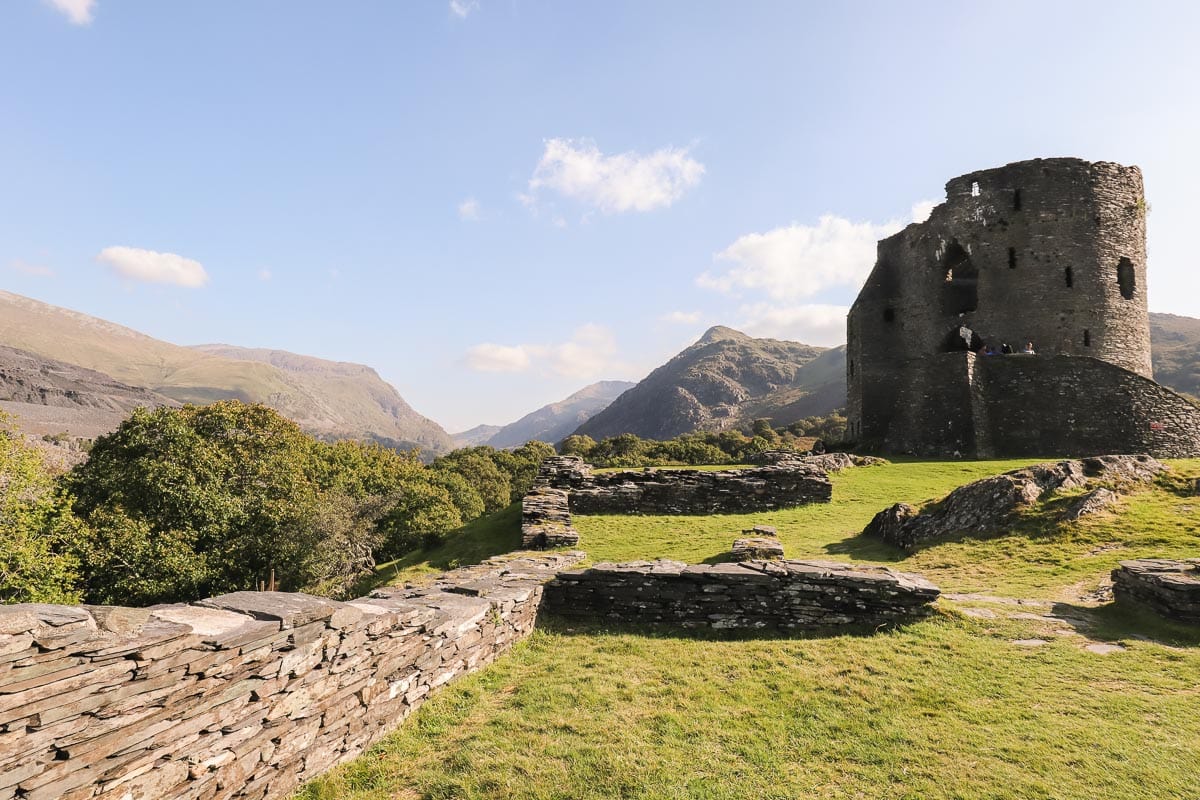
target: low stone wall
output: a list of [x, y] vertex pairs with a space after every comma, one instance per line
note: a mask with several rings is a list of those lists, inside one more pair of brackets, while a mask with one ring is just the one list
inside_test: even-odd
[[1114, 597], [1119, 602], [1131, 602], [1147, 606], [1163, 617], [1185, 623], [1200, 624], [1200, 560], [1180, 561], [1161, 559], [1143, 559], [1123, 562], [1112, 574]]
[[484, 666], [533, 629], [545, 580], [582, 557], [577, 553], [501, 559], [447, 574], [426, 588], [385, 589], [365, 598], [343, 604], [302, 594], [240, 592], [187, 604], [140, 609], [35, 605], [0, 606], [0, 798], [31, 800], [138, 800], [287, 797], [299, 784], [359, 754], [404, 720], [432, 691], [457, 676]]
[[636, 514], [703, 515], [719, 513], [744, 513], [774, 510], [830, 501], [833, 486], [824, 471], [803, 465], [784, 465], [741, 470], [704, 471], [694, 469], [625, 471], [599, 474], [569, 492], [571, 512], [583, 514]]
[[569, 510], [568, 493], [564, 490], [551, 488], [547, 486], [536, 486], [522, 499], [522, 547], [528, 549], [544, 549], [549, 547], [574, 546], [579, 542], [579, 534], [573, 527]]
[[939, 594], [939, 589], [920, 576], [897, 572], [885, 567], [814, 561], [779, 560], [709, 565], [688, 565], [671, 561], [600, 564], [585, 570], [562, 572], [545, 588], [544, 609], [563, 616], [595, 618], [626, 623], [716, 629], [815, 630], [846, 626], [873, 627], [921, 616]]

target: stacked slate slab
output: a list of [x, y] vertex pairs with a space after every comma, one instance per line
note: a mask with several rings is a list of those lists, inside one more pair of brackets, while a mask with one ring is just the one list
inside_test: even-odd
[[579, 542], [579, 533], [572, 525], [567, 491], [546, 486], [536, 486], [522, 499], [522, 546], [527, 549], [544, 549], [549, 547], [574, 546]]
[[782, 559], [784, 555], [783, 547], [777, 536], [777, 531], [773, 526], [759, 525], [742, 531], [742, 536], [734, 540], [730, 555], [732, 561], [737, 562], [756, 560], [767, 560]]
[[1167, 619], [1193, 624], [1200, 624], [1200, 559], [1181, 561], [1162, 559], [1141, 559], [1122, 562], [1112, 574], [1114, 597], [1118, 602], [1144, 605]]
[[570, 489], [571, 512], [583, 514], [630, 514], [697, 515], [760, 512], [831, 501], [832, 485], [827, 474], [819, 468], [797, 463], [736, 470], [654, 469], [600, 473]]
[[501, 559], [447, 574], [429, 586], [385, 589], [346, 604], [303, 594], [238, 592], [194, 603], [139, 609], [28, 604], [0, 606], [0, 797], [27, 800], [187, 800], [285, 798], [302, 782], [361, 753], [409, 715], [436, 687], [486, 664], [532, 630], [546, 580], [579, 560], [579, 552]]
[[940, 590], [920, 576], [898, 572], [882, 566], [813, 561], [752, 561], [734, 564], [694, 565], [665, 561], [596, 565], [589, 569], [563, 572], [545, 587], [544, 608], [560, 616], [592, 618], [631, 624], [703, 629], [730, 629], [788, 631], [817, 630], [846, 627], [865, 628], [900, 622], [926, 614]]

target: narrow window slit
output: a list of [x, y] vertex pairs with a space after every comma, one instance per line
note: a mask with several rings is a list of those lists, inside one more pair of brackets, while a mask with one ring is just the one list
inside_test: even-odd
[[1008, 247], [1008, 267], [1011, 269], [1015, 269], [1017, 265], [1017, 260], [1016, 249], [1012, 247]]
[[1073, 272], [1072, 267], [1069, 266], [1065, 268], [1064, 275], [1066, 287], [1073, 287]]

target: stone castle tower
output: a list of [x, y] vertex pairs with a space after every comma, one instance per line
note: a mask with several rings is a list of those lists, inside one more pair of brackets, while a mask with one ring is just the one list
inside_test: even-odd
[[[861, 445], [888, 451], [982, 456], [1081, 455], [1114, 452], [1148, 452], [1162, 456], [1200, 455], [1200, 409], [1152, 380], [1146, 286], [1145, 205], [1140, 169], [1111, 163], [1064, 158], [1021, 162], [958, 177], [946, 184], [947, 198], [928, 218], [878, 243], [878, 261], [848, 315], [847, 364], [849, 437]], [[983, 355], [979, 351], [1008, 345], [1017, 355]], [[1038, 355], [1019, 354], [1031, 342]]]

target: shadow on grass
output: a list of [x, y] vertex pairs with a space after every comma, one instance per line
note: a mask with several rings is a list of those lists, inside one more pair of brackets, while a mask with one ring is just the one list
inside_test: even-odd
[[572, 618], [541, 610], [536, 619], [536, 627], [546, 632], [565, 636], [629, 636], [646, 639], [670, 640], [687, 639], [713, 642], [799, 640], [826, 639], [841, 637], [868, 637], [887, 631], [901, 631], [940, 614], [938, 610], [932, 608], [927, 612], [904, 621], [879, 625], [848, 625], [823, 628], [788, 630], [758, 629], [729, 629], [693, 628], [664, 623], [640, 623]]
[[1170, 621], [1143, 607], [1125, 602], [1114, 602], [1098, 607], [1093, 607], [1060, 602], [1053, 605], [1051, 611], [1054, 616], [1069, 621], [1078, 620], [1084, 624], [1077, 626], [1091, 638], [1115, 642], [1121, 640], [1137, 640], [1178, 647], [1200, 647], [1200, 627]]

